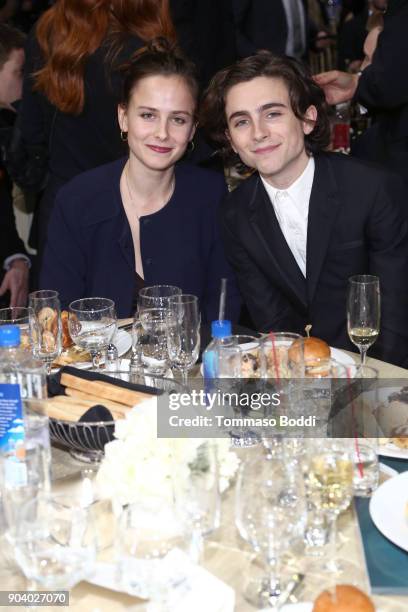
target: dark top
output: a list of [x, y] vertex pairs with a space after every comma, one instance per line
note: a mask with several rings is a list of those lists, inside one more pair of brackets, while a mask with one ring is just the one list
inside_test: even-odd
[[[79, 175], [59, 191], [51, 221], [39, 286], [59, 290], [62, 306], [66, 308], [73, 299], [89, 296], [102, 296], [115, 300], [118, 317], [131, 317], [135, 274], [135, 256], [130, 227], [122, 204], [120, 192], [120, 178], [126, 158]], [[218, 303], [221, 277], [228, 277], [227, 318], [238, 319], [240, 302], [233, 275], [224, 257], [217, 218], [219, 205], [226, 192], [225, 182], [219, 174], [182, 163], [176, 166], [175, 190], [167, 205], [160, 211], [140, 218], [140, 236], [145, 285], [168, 284], [181, 287], [184, 292], [199, 296], [203, 322], [218, 318]]]
[[381, 303], [381, 330], [378, 340], [370, 350], [370, 354], [390, 362], [408, 366], [408, 247], [407, 194], [400, 178], [373, 165], [339, 154], [320, 154], [315, 156], [315, 172], [309, 204], [307, 246], [306, 279], [302, 274], [283, 235], [270, 200], [258, 174], [252, 176], [230, 195], [223, 208], [223, 222], [227, 257], [236, 272], [239, 285], [256, 327], [263, 331], [291, 331], [303, 333], [306, 324], [313, 324], [312, 333], [336, 347], [354, 349], [347, 335], [346, 317], [348, 278], [357, 274], [372, 274], [380, 277]]
[[378, 44], [371, 63], [362, 73], [355, 96], [357, 101], [368, 109], [375, 117], [374, 125], [355, 141], [352, 153], [360, 157], [379, 162], [400, 174], [408, 184], [408, 80], [406, 76], [408, 69], [408, 0], [390, 0], [384, 19], [384, 28], [378, 39]]

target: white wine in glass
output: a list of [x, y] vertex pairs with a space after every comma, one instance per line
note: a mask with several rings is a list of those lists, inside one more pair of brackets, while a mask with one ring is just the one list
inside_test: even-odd
[[358, 275], [350, 278], [349, 282], [347, 306], [347, 324], [349, 339], [359, 348], [361, 359], [361, 365], [365, 365], [365, 360], [367, 351], [374, 343], [377, 339], [380, 329], [380, 282], [378, 277], [369, 275]]

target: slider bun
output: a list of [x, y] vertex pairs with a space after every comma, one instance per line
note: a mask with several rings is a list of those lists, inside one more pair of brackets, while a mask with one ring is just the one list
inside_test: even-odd
[[288, 355], [290, 360], [295, 363], [301, 362], [303, 350], [304, 352], [304, 361], [309, 362], [308, 365], [313, 365], [313, 360], [326, 359], [330, 359], [331, 354], [329, 345], [323, 340], [313, 337], [296, 339], [289, 348]]
[[358, 588], [351, 585], [336, 585], [336, 598], [334, 598], [334, 594], [327, 591], [322, 592], [315, 601], [312, 612], [375, 612], [375, 608], [370, 598]]

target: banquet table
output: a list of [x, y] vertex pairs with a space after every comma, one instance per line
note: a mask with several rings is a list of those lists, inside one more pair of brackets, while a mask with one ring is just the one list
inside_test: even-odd
[[[202, 563], [204, 567], [233, 588], [236, 596], [235, 611], [240, 612], [249, 612], [255, 609], [244, 600], [242, 593], [243, 578], [253, 557], [250, 547], [240, 538], [234, 523], [234, 487], [223, 493], [221, 527], [206, 540]], [[347, 570], [336, 582], [353, 584], [369, 592], [369, 586], [355, 511], [352, 507], [339, 517], [338, 558], [347, 561]], [[72, 602], [69, 608], [76, 612], [119, 612], [123, 610], [143, 611], [144, 603], [134, 597], [99, 587], [83, 581], [74, 588], [71, 593]], [[75, 460], [66, 452], [57, 448], [53, 448], [53, 490], [68, 492], [83, 484], [81, 472], [87, 466]], [[303, 571], [306, 575], [301, 591], [297, 596], [299, 601], [313, 601], [323, 588], [331, 587], [332, 583], [329, 575], [321, 570], [322, 558], [312, 559], [308, 557], [293, 559], [296, 564], [291, 568]], [[26, 588], [26, 581], [14, 564], [4, 546], [0, 546], [0, 582], [1, 590], [21, 590]], [[408, 608], [408, 596], [372, 596], [377, 612], [405, 612]], [[380, 377], [387, 378], [408, 379], [408, 370], [403, 369], [368, 357], [366, 364], [377, 368]], [[250, 454], [254, 449], [248, 448], [243, 451]], [[109, 549], [103, 553], [109, 556]]]

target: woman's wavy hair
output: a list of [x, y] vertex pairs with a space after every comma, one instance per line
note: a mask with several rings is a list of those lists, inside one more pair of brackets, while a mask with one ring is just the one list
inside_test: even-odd
[[149, 42], [147, 46], [139, 50], [128, 63], [124, 64], [121, 68], [123, 83], [120, 105], [126, 109], [129, 105], [133, 89], [134, 89], [140, 80], [151, 76], [176, 76], [182, 78], [186, 83], [196, 104], [197, 104], [199, 87], [195, 64], [186, 57], [175, 43], [172, 43], [163, 37], [159, 37]]
[[133, 34], [145, 41], [162, 36], [174, 41], [176, 36], [170, 13], [168, 0], [57, 0], [54, 6], [47, 11], [39, 20], [36, 27], [36, 35], [44, 60], [44, 66], [34, 74], [35, 89], [43, 93], [53, 105], [63, 112], [78, 115], [84, 108], [84, 71], [87, 58], [99, 47], [104, 39], [108, 37], [112, 39], [112, 47], [117, 46], [116, 52], [112, 52], [111, 59], [116, 56], [126, 35]]
[[314, 81], [307, 67], [297, 60], [286, 56], [277, 56], [266, 50], [261, 50], [229, 67], [220, 71], [215, 75], [204, 93], [200, 111], [200, 123], [204, 128], [211, 140], [217, 144], [226, 159], [235, 157], [226, 134], [228, 128], [225, 110], [227, 92], [234, 86], [262, 76], [282, 79], [287, 85], [291, 107], [296, 117], [303, 121], [310, 121], [304, 118], [306, 111], [312, 104], [317, 110], [317, 117], [312, 132], [305, 136], [305, 145], [308, 153], [314, 153], [326, 149], [330, 142], [330, 131], [329, 108], [325, 100], [324, 92]]

